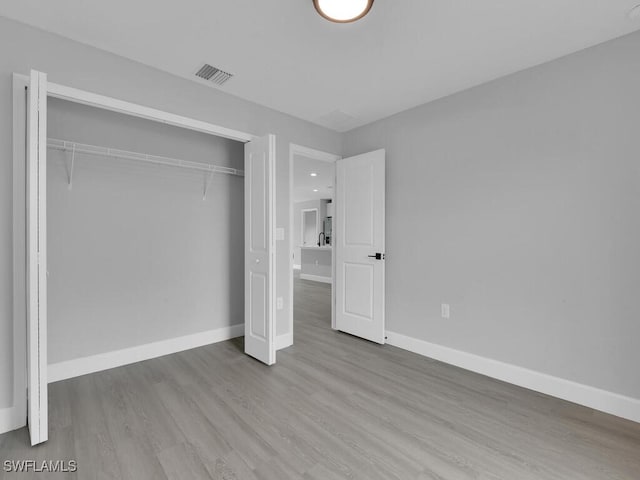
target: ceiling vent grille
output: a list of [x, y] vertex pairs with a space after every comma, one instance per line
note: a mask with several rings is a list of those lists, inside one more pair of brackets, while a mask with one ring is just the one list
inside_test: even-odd
[[204, 64], [196, 73], [195, 75], [200, 78], [210, 81], [217, 85], [222, 85], [228, 81], [234, 75], [229, 73], [212, 66], [208, 64]]

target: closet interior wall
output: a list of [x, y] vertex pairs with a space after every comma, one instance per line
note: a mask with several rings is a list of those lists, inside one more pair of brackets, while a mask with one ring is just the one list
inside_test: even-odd
[[[243, 257], [244, 253], [244, 182], [241, 176], [218, 174], [211, 179], [205, 200], [203, 194], [207, 173], [165, 166], [150, 165], [129, 160], [83, 155], [76, 155], [71, 189], [68, 180], [70, 153], [48, 149], [49, 359], [51, 364], [244, 323]], [[243, 143], [56, 99], [48, 99], [48, 137], [113, 148], [243, 169]]]

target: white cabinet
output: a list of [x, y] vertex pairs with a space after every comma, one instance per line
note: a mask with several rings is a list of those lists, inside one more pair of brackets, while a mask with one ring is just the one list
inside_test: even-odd
[[334, 205], [331, 201], [331, 203], [327, 203], [327, 205], [326, 216], [331, 217], [335, 216], [334, 215]]

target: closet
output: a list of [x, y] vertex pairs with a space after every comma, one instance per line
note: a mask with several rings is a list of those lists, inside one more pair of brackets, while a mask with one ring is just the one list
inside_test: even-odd
[[60, 363], [173, 338], [242, 324], [244, 312], [243, 260], [244, 256], [243, 143], [63, 100], [48, 99], [48, 167], [47, 174], [49, 337], [48, 361], [52, 375], [64, 375], [55, 368]]
[[14, 397], [34, 445], [48, 440], [48, 383], [245, 335], [244, 352], [268, 365], [275, 363], [275, 135], [258, 136], [218, 125], [48, 81], [46, 73], [32, 70], [29, 76], [13, 75], [14, 346]]

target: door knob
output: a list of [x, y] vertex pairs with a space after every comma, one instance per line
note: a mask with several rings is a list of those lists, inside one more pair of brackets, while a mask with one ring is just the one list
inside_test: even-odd
[[377, 260], [382, 260], [385, 258], [385, 254], [381, 253], [377, 253], [373, 255], [368, 255], [369, 258], [373, 258]]
[[255, 262], [257, 264], [261, 263], [260, 262], [260, 259], [256, 259]]

